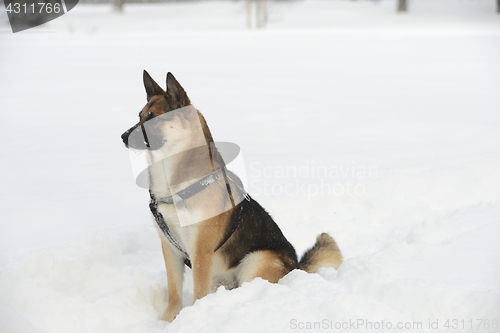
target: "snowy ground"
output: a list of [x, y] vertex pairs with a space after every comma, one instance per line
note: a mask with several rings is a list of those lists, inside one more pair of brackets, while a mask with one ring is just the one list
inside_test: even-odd
[[[0, 12], [0, 178], [0, 332], [129, 332], [278, 332], [311, 331], [364, 331], [390, 323], [393, 332], [438, 331], [499, 332], [500, 321], [500, 16], [495, 13], [494, 0], [414, 0], [407, 15], [396, 15], [394, 1], [314, 1], [270, 4], [270, 27], [265, 31], [245, 31], [244, 2], [210, 2], [156, 5], [126, 5], [124, 15], [113, 14], [108, 6], [78, 6], [69, 14], [38, 28], [13, 35], [5, 24], [5, 12]], [[166, 305], [166, 277], [159, 244], [147, 207], [148, 191], [135, 186], [127, 152], [120, 140], [121, 133], [136, 122], [137, 113], [145, 101], [141, 70], [146, 69], [161, 83], [167, 71], [173, 72], [206, 117], [216, 140], [240, 144], [247, 168], [249, 192], [270, 212], [300, 254], [313, 243], [316, 235], [324, 230], [334, 236], [346, 258], [339, 270], [325, 269], [314, 275], [295, 270], [274, 286], [259, 279], [231, 291], [221, 289], [191, 306], [192, 279], [187, 271], [183, 310], [171, 325], [160, 320]]]

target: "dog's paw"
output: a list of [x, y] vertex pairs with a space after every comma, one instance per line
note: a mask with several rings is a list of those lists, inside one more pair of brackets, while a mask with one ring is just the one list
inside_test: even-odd
[[165, 313], [165, 314], [162, 319], [163, 321], [172, 322], [175, 318], [179, 312], [179, 309], [175, 309], [167, 308], [167, 310]]

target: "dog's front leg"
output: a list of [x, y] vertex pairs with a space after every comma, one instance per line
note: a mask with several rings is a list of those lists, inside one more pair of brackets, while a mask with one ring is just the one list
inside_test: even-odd
[[212, 277], [212, 262], [213, 250], [202, 245], [201, 247], [196, 249], [193, 258], [192, 262], [193, 278], [194, 289], [193, 300], [193, 305], [196, 300], [201, 298], [205, 296], [210, 292]]
[[182, 303], [182, 290], [184, 274], [184, 262], [180, 253], [170, 245], [170, 243], [162, 238], [161, 240], [164, 259], [167, 273], [168, 291], [168, 304], [167, 309], [163, 318], [164, 321], [172, 322], [179, 312], [180, 312]]

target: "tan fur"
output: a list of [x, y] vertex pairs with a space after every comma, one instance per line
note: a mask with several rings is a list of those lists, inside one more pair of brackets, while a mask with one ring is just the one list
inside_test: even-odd
[[[332, 267], [337, 270], [343, 260], [341, 253], [336, 243], [332, 237], [325, 233], [321, 233], [317, 238], [316, 244], [304, 254], [303, 258], [300, 263], [300, 269], [304, 270], [309, 273], [316, 273], [319, 268], [326, 267]], [[305, 260], [309, 258], [312, 260]]]
[[168, 306], [166, 311], [163, 317], [163, 320], [171, 322], [179, 312], [181, 308], [182, 290], [182, 279], [179, 279], [178, 275], [181, 274], [181, 278], [184, 271], [184, 264], [180, 267], [174, 267], [176, 266], [172, 257], [174, 254], [167, 241], [162, 239], [161, 241], [162, 251], [165, 263], [167, 273], [167, 277], [169, 285], [168, 292]]
[[[171, 222], [174, 220], [166, 218], [165, 220], [173, 235], [183, 248], [187, 250], [190, 255], [193, 273], [193, 303], [210, 293], [213, 282], [213, 275], [212, 268], [214, 252], [213, 251], [223, 237], [228, 223], [231, 223], [231, 210], [217, 216], [195, 224], [183, 227]], [[179, 252], [171, 246], [165, 238], [161, 230], [158, 230], [161, 239], [167, 273], [169, 296], [169, 304], [163, 320], [172, 321], [180, 310], [180, 303], [182, 288], [176, 288], [179, 284], [174, 275], [168, 273], [173, 271], [172, 265], [168, 260]], [[221, 190], [225, 189], [225, 184], [222, 178], [215, 183], [197, 195], [186, 200], [185, 204], [191, 206], [196, 207], [196, 210], [208, 211], [212, 209], [214, 205], [223, 205], [225, 201], [221, 199]], [[186, 244], [182, 243], [183, 237], [180, 233], [184, 231], [190, 231], [196, 234], [196, 239], [190, 244]], [[160, 204], [163, 209], [174, 209], [174, 205]], [[236, 193], [235, 187], [232, 192]]]
[[195, 250], [192, 257], [193, 281], [194, 286], [193, 297], [193, 303], [197, 300], [207, 295], [210, 291], [212, 283], [212, 269], [214, 249], [217, 245], [217, 241], [223, 237], [222, 233], [224, 229], [220, 227], [226, 223], [228, 223], [226, 218], [225, 220], [223, 214], [197, 224], [199, 229], [198, 238], [195, 245]]
[[288, 273], [285, 269], [282, 261], [275, 252], [262, 250], [264, 251], [257, 251], [253, 252], [243, 259], [242, 266], [239, 273], [239, 283], [247, 282], [259, 277], [272, 283], [277, 283], [282, 277]]

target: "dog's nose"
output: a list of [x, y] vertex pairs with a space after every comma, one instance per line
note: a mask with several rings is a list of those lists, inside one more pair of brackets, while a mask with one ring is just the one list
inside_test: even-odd
[[128, 138], [130, 133], [131, 132], [128, 131], [124, 132], [121, 136], [121, 138], [125, 145], [128, 146]]

